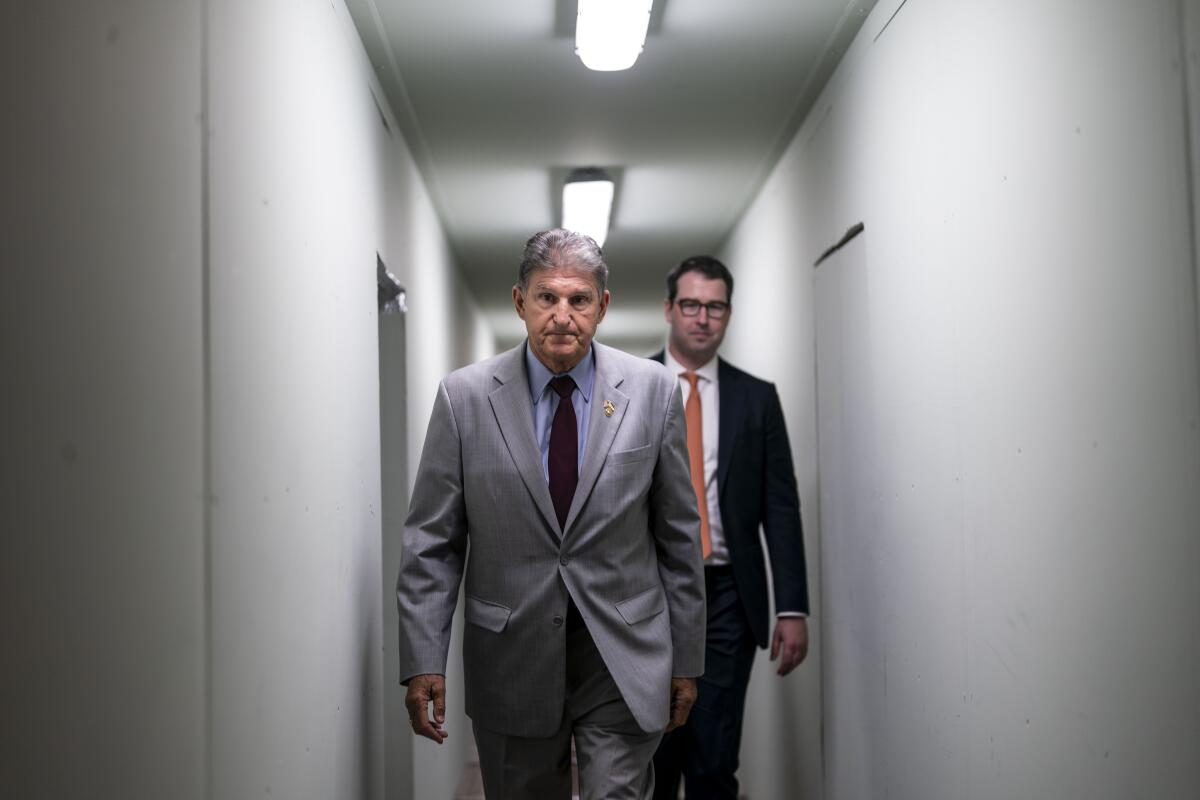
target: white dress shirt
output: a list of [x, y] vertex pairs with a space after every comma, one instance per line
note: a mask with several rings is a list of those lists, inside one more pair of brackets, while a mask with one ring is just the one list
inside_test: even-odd
[[[700, 395], [702, 426], [704, 486], [706, 494], [711, 552], [704, 565], [711, 566], [731, 563], [723, 532], [719, 503], [717, 474], [719, 434], [719, 404], [718, 359], [715, 357], [698, 369], [690, 370], [698, 375], [698, 390]], [[678, 362], [672, 355], [668, 346], [665, 350], [664, 361], [667, 368], [678, 377], [685, 407], [691, 392], [691, 383], [683, 376], [689, 370]]]

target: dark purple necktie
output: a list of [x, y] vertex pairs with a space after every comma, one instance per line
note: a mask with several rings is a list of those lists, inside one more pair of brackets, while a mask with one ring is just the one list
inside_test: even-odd
[[576, 383], [569, 375], [551, 379], [550, 385], [560, 398], [551, 426], [548, 457], [548, 473], [549, 489], [560, 527], [564, 528], [577, 484], [578, 447], [577, 434], [577, 421], [571, 398]]

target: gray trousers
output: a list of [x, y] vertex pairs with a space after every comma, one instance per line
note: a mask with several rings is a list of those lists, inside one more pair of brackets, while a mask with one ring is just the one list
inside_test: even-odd
[[485, 793], [488, 800], [569, 800], [572, 795], [570, 763], [572, 737], [574, 741], [579, 771], [579, 795], [582, 800], [651, 800], [654, 784], [652, 759], [664, 732], [645, 733], [638, 727], [584, 625], [568, 634], [567, 653], [566, 699], [563, 722], [551, 737], [533, 738], [502, 735], [473, 724]]

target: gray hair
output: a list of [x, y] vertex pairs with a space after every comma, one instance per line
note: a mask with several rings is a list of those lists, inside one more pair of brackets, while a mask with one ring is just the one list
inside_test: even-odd
[[526, 243], [519, 271], [518, 285], [523, 293], [527, 290], [529, 277], [535, 270], [572, 267], [591, 274], [601, 296], [607, 288], [608, 270], [601, 249], [592, 237], [562, 228], [556, 228], [534, 234]]

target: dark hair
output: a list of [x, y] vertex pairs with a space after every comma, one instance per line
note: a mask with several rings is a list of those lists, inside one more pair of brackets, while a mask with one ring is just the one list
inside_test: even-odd
[[727, 288], [727, 301], [731, 302], [733, 293], [734, 281], [731, 273], [723, 263], [714, 257], [705, 255], [699, 255], [685, 259], [672, 269], [667, 276], [667, 300], [673, 303], [676, 297], [678, 289], [678, 283], [681, 276], [689, 272], [698, 272], [710, 279], [724, 281]]
[[607, 287], [608, 269], [600, 247], [591, 236], [560, 228], [535, 233], [526, 243], [518, 274], [518, 285], [522, 292], [527, 291], [529, 275], [536, 270], [572, 267], [591, 273], [601, 296]]

